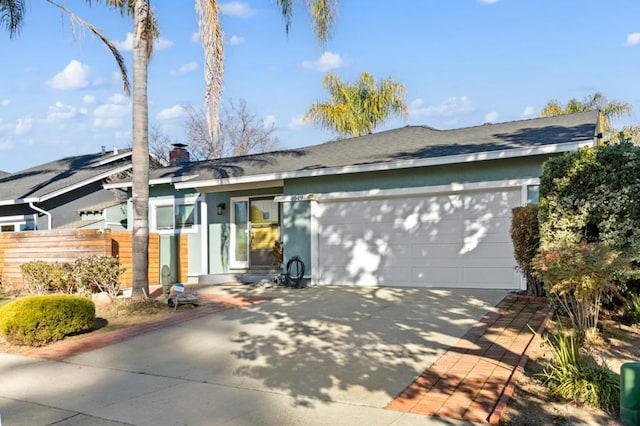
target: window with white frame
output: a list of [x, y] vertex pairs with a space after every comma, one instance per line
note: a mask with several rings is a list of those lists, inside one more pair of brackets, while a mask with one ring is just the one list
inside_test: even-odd
[[14, 232], [31, 231], [35, 230], [35, 223], [32, 221], [24, 221], [22, 222], [8, 222], [0, 223], [0, 232]]
[[176, 200], [176, 202], [170, 201], [166, 202], [162, 201], [152, 204], [152, 221], [153, 225], [152, 230], [158, 232], [181, 232], [195, 230], [197, 210], [195, 198], [194, 200]]
[[527, 205], [535, 204], [535, 205], [539, 204], [539, 185], [528, 185], [527, 188]]

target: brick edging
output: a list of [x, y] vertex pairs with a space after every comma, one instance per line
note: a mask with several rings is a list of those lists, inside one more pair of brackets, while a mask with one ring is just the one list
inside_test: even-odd
[[518, 301], [526, 301], [548, 305], [550, 300], [546, 297], [533, 296], [523, 295], [512, 295], [511, 297]]
[[[523, 372], [528, 361], [530, 353], [544, 331], [548, 322], [552, 315], [552, 311], [549, 311], [543, 320], [535, 334], [522, 355], [520, 361], [515, 370], [510, 377], [508, 382], [494, 409], [488, 419], [489, 423], [493, 425], [497, 425], [508, 404], [514, 391], [519, 378]], [[520, 300], [530, 300], [529, 298], [545, 300], [543, 303], [548, 304], [548, 299], [530, 296], [515, 296]]]

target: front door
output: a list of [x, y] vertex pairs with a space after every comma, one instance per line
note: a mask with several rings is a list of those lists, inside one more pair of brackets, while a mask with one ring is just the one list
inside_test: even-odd
[[280, 240], [280, 211], [279, 204], [274, 202], [274, 196], [269, 197], [244, 198], [232, 198], [231, 203], [231, 268], [273, 268], [273, 259], [272, 252], [275, 241]]

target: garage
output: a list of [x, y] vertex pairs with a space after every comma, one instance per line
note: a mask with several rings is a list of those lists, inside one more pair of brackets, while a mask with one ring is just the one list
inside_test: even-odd
[[510, 232], [511, 208], [521, 205], [521, 187], [394, 196], [378, 196], [374, 198], [328, 199], [318, 203], [316, 212], [318, 236], [317, 243], [318, 285], [390, 286], [455, 288], [520, 289], [522, 284], [521, 275], [516, 271]]

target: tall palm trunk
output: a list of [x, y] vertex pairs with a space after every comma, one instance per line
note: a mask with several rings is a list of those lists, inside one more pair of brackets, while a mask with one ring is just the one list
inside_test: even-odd
[[149, 176], [148, 118], [147, 79], [148, 66], [149, 36], [148, 26], [149, 20], [149, 0], [135, 0], [134, 15], [133, 76], [133, 147], [132, 158], [133, 162], [132, 175], [132, 192], [133, 222], [132, 226], [133, 278], [132, 297], [139, 297], [149, 293], [148, 272], [148, 252], [149, 230], [148, 226]]

